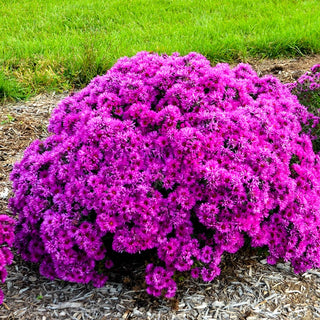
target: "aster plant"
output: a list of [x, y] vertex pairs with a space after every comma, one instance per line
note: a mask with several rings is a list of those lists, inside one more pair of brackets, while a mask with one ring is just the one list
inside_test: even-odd
[[[10, 250], [10, 248], [13, 244], [14, 238], [14, 230], [15, 220], [10, 217], [6, 215], [0, 215], [0, 280], [3, 284], [6, 281], [7, 273], [6, 266], [11, 264], [13, 259], [13, 255]], [[4, 297], [3, 291], [0, 288], [0, 304], [2, 304]]]
[[248, 239], [253, 247], [266, 246], [269, 251], [268, 262], [274, 264], [280, 259], [291, 262], [297, 273], [320, 266], [320, 173], [319, 156], [313, 152], [311, 139], [302, 129], [302, 125], [308, 122], [310, 115], [288, 88], [271, 76], [259, 78], [249, 65], [240, 64], [232, 70], [227, 63], [213, 66], [201, 54], [191, 53], [186, 56], [168, 55], [141, 52], [131, 58], [121, 58], [105, 75], [97, 77], [83, 90], [63, 100], [53, 112], [48, 129], [53, 134], [43, 141], [34, 141], [27, 149], [22, 160], [15, 164], [11, 177], [15, 195], [10, 201], [10, 207], [19, 218], [16, 234], [16, 245], [23, 258], [40, 264], [40, 273], [51, 279], [57, 278], [80, 283], [92, 282], [96, 286], [103, 286], [107, 278], [107, 269], [113, 266], [112, 252], [134, 254], [154, 250], [159, 262], [146, 265], [147, 293], [156, 296], [174, 297], [176, 290], [175, 273], [190, 271], [192, 277], [210, 281], [220, 274], [219, 266], [223, 252], [236, 253]]

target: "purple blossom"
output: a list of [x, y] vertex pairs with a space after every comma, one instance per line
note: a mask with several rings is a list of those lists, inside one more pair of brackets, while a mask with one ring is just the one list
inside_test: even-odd
[[[6, 281], [7, 273], [6, 266], [11, 264], [13, 260], [13, 255], [10, 250], [14, 240], [14, 236], [15, 220], [7, 215], [0, 215], [0, 280], [3, 284]], [[0, 304], [2, 304], [4, 297], [2, 290], [0, 288]]]
[[[24, 259], [40, 263], [40, 273], [51, 279], [57, 278], [102, 286], [107, 278], [100, 266], [111, 268], [113, 251], [134, 254], [154, 248], [159, 260], [159, 266], [148, 266], [146, 272], [147, 293], [157, 296], [173, 297], [176, 291], [174, 272], [190, 271], [193, 277], [201, 276], [204, 281], [211, 281], [220, 273], [219, 264], [224, 251], [235, 253], [244, 245], [245, 236], [249, 237], [253, 246], [268, 246], [270, 253], [269, 261], [273, 263], [281, 258], [291, 262], [297, 272], [320, 266], [320, 203], [319, 199], [320, 157], [314, 152], [310, 135], [302, 130], [311, 116], [287, 87], [271, 76], [259, 78], [249, 65], [241, 64], [232, 69], [226, 63], [211, 67], [209, 61], [199, 54], [193, 53], [183, 57], [176, 53], [170, 56], [141, 52], [131, 58], [122, 58], [103, 76], [98, 76], [83, 90], [63, 100], [53, 112], [48, 129], [53, 134], [43, 141], [35, 141], [26, 149], [23, 159], [15, 165], [11, 178], [15, 195], [10, 201], [10, 208], [18, 217], [16, 245]], [[12, 238], [3, 233], [3, 238], [12, 243]]]

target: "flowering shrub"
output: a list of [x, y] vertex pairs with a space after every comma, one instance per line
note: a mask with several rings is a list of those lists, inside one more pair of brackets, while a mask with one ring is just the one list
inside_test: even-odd
[[[14, 229], [15, 221], [7, 215], [0, 215], [0, 279], [3, 284], [7, 276], [6, 265], [12, 264], [13, 256], [9, 248], [13, 244], [14, 238]], [[4, 295], [0, 288], [0, 305], [3, 301]]]
[[16, 237], [17, 248], [24, 259], [40, 264], [40, 274], [52, 279], [57, 278], [82, 283], [92, 282], [95, 286], [102, 286], [107, 279], [105, 270], [113, 266], [112, 252], [134, 254], [153, 249], [159, 259], [158, 265], [149, 264], [146, 269], [147, 292], [155, 296], [164, 295], [169, 298], [175, 295], [176, 287], [174, 276], [177, 271], [190, 271], [192, 277], [210, 281], [220, 273], [219, 265], [223, 252], [235, 253], [243, 246], [246, 237], [253, 247], [268, 246], [269, 252], [268, 263], [275, 263], [281, 258], [291, 262], [297, 273], [320, 265], [320, 173], [319, 156], [313, 152], [311, 141], [300, 125], [309, 119], [309, 114], [290, 91], [275, 78], [270, 76], [259, 78], [249, 65], [240, 64], [232, 70], [226, 63], [211, 67], [209, 61], [195, 52], [182, 57], [177, 54], [170, 56], [142, 52], [131, 58], [122, 58], [103, 76], [96, 77], [86, 88], [62, 101], [54, 111], [48, 128], [52, 135], [45, 140], [33, 142], [26, 151], [21, 162], [16, 164], [11, 175], [15, 196], [9, 203], [13, 211], [19, 215]]
[[305, 126], [304, 131], [308, 133], [312, 138], [313, 148], [315, 152], [320, 152], [320, 132], [319, 119], [320, 97], [320, 64], [312, 66], [311, 70], [303, 75], [295, 82], [287, 85], [291, 92], [297, 96], [301, 104], [302, 104], [308, 108], [308, 110], [312, 115], [309, 120], [308, 125]]

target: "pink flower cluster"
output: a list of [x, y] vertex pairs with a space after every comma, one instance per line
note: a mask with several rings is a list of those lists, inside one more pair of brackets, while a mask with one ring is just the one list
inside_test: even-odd
[[[9, 248], [13, 245], [14, 237], [14, 230], [15, 220], [10, 217], [6, 215], [0, 215], [0, 281], [4, 284], [7, 274], [6, 265], [10, 265], [13, 259], [13, 255]], [[0, 304], [2, 304], [4, 297], [2, 290], [0, 288]]]
[[270, 254], [268, 261], [273, 264], [281, 258], [291, 262], [297, 272], [320, 266], [320, 157], [313, 152], [310, 137], [301, 131], [301, 124], [308, 120], [309, 114], [290, 91], [275, 78], [270, 76], [259, 78], [249, 65], [240, 64], [232, 70], [226, 63], [212, 67], [207, 59], [196, 53], [168, 56], [141, 52], [131, 58], [122, 58], [103, 76], [96, 77], [86, 88], [62, 101], [54, 111], [48, 128], [52, 135], [45, 140], [33, 142], [25, 152], [22, 161], [16, 164], [11, 175], [15, 196], [10, 202], [10, 207], [19, 217], [16, 235], [17, 247], [23, 258], [40, 264], [40, 271], [43, 276], [82, 283], [92, 282], [99, 287], [108, 279], [103, 271], [112, 266], [112, 251], [134, 254], [153, 249], [158, 254], [159, 265], [148, 264], [146, 271], [147, 292], [155, 296], [173, 297], [176, 291], [175, 272], [191, 271], [192, 277], [210, 281], [220, 273], [219, 266], [223, 252], [236, 253], [244, 244], [246, 236], [253, 246], [268, 246]]
[[292, 90], [294, 89], [297, 94], [301, 94], [302, 92], [306, 92], [315, 91], [320, 89], [320, 64], [317, 64], [312, 67], [311, 68], [309, 72], [307, 72], [299, 78], [296, 82], [288, 84], [287, 86]]
[[313, 149], [317, 154], [320, 150], [320, 115], [319, 111], [320, 105], [320, 64], [312, 66], [311, 70], [302, 75], [295, 83], [286, 84], [293, 94], [297, 96], [300, 103], [307, 107], [308, 111], [310, 112], [310, 116], [307, 124], [303, 125], [303, 131], [307, 133], [310, 137], [312, 139]]

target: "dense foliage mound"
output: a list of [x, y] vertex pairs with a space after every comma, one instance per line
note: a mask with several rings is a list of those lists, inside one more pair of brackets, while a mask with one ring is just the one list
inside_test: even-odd
[[[4, 284], [7, 274], [6, 265], [12, 264], [13, 256], [11, 252], [9, 248], [13, 245], [14, 237], [14, 230], [15, 220], [10, 217], [6, 215], [0, 215], [0, 281]], [[0, 304], [2, 304], [4, 296], [2, 291], [0, 288]]]
[[291, 262], [297, 273], [320, 265], [320, 157], [313, 152], [311, 140], [300, 125], [308, 122], [310, 115], [293, 94], [273, 76], [259, 78], [249, 65], [240, 64], [232, 70], [226, 63], [211, 67], [209, 61], [195, 52], [183, 57], [176, 54], [169, 56], [142, 52], [131, 58], [122, 58], [103, 76], [96, 77], [86, 88], [62, 101], [54, 111], [48, 128], [52, 135], [45, 140], [33, 142], [26, 151], [21, 162], [16, 164], [11, 176], [15, 194], [10, 203], [12, 210], [20, 216], [15, 238], [18, 249], [24, 259], [40, 264], [40, 274], [52, 279], [57, 278], [82, 283], [92, 282], [95, 286], [102, 286], [107, 279], [106, 270], [113, 265], [112, 252], [134, 254], [153, 249], [159, 259], [158, 265], [148, 264], [146, 271], [147, 291], [153, 295], [174, 296], [176, 289], [174, 274], [178, 271], [191, 271], [191, 275], [209, 282], [220, 273], [219, 265], [223, 252], [236, 253], [248, 240], [253, 247], [266, 246], [269, 250], [268, 263], [276, 263], [280, 258]]

